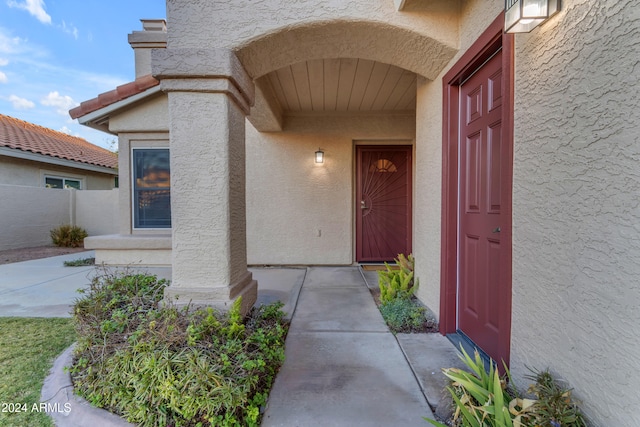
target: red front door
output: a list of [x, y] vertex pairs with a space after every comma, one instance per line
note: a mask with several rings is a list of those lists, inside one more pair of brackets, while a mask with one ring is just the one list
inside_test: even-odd
[[356, 181], [356, 262], [392, 261], [399, 253], [406, 254], [411, 253], [411, 218], [412, 146], [357, 146], [356, 153], [357, 164]]
[[510, 243], [502, 241], [501, 227], [505, 226], [505, 211], [501, 198], [502, 191], [510, 159], [503, 140], [503, 100], [502, 49], [491, 58], [460, 86], [459, 113], [459, 156], [458, 249], [458, 328], [488, 354], [495, 359], [507, 358], [504, 349], [504, 342], [509, 340], [510, 329], [508, 312], [511, 308], [504, 303], [509, 300], [510, 284], [500, 279], [505, 260], [504, 254]]

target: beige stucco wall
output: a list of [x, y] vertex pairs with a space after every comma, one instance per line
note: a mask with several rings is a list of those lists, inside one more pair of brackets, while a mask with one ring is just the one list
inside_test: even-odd
[[168, 99], [165, 93], [159, 92], [158, 94], [146, 99], [144, 103], [135, 104], [132, 108], [122, 111], [110, 118], [109, 123], [109, 130], [114, 133], [118, 133], [125, 132], [129, 133], [134, 132], [140, 132], [169, 131]]
[[441, 231], [442, 183], [442, 78], [498, 15], [504, 6], [503, 1], [468, 1], [463, 4], [460, 21], [461, 29], [459, 51], [434, 81], [418, 78], [417, 93], [416, 132], [416, 164], [420, 166], [415, 168], [414, 230], [413, 247], [416, 260], [416, 275], [420, 280], [418, 296], [439, 318], [440, 312]]
[[40, 187], [44, 187], [44, 176], [53, 176], [78, 179], [82, 181], [83, 189], [98, 190], [104, 190], [113, 189], [115, 182], [113, 175], [56, 165], [42, 163], [24, 159], [0, 156], [0, 184]]
[[84, 228], [90, 236], [109, 234], [117, 233], [118, 227], [118, 216], [119, 212], [118, 199], [119, 188], [109, 190], [97, 190], [75, 191], [75, 223]]
[[[355, 143], [379, 143], [412, 144], [415, 133], [414, 118], [410, 116], [354, 116], [350, 117], [288, 117], [283, 133], [259, 133], [247, 121], [247, 248], [249, 264], [352, 264], [354, 260], [354, 166]], [[315, 165], [314, 154], [319, 147], [325, 152], [325, 163]]]
[[33, 187], [6, 185], [0, 185], [0, 233], [0, 250], [26, 247], [47, 245], [51, 244], [50, 230], [61, 225], [71, 223], [71, 190], [38, 188]]
[[640, 166], [640, 95], [640, 10], [635, 0], [607, 1], [574, 0], [563, 2], [563, 10], [549, 22], [529, 35], [516, 36], [515, 131], [513, 226], [513, 310], [512, 365], [517, 372], [525, 372], [525, 366], [549, 367], [569, 381], [594, 424], [602, 426], [640, 426], [640, 364], [637, 355], [640, 350], [640, 227]]
[[425, 15], [397, 12], [393, 0], [330, 0], [319, 2], [312, 0], [299, 0], [294, 3], [284, 0], [260, 0], [256, 1], [236, 0], [221, 2], [201, 2], [194, 8], [189, 0], [167, 0], [167, 16], [169, 23], [168, 48], [230, 48], [236, 52], [250, 76], [256, 78], [281, 67], [307, 59], [322, 58], [357, 57], [395, 64], [429, 77], [434, 77], [443, 61], [447, 61], [453, 54], [458, 41], [457, 20], [460, 4], [458, 0], [433, 0], [425, 4], [423, 9], [430, 12]]
[[51, 245], [50, 230], [62, 225], [68, 224], [77, 225], [85, 228], [90, 235], [115, 232], [115, 228], [117, 208], [116, 202], [118, 190], [94, 190], [50, 189], [26, 186], [0, 185], [0, 250], [39, 246]]

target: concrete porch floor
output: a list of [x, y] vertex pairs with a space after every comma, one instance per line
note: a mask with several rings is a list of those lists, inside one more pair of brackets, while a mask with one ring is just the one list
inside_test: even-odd
[[[433, 417], [432, 410], [441, 404], [445, 382], [440, 368], [460, 365], [455, 347], [444, 337], [438, 334], [393, 334], [389, 332], [367, 287], [377, 287], [377, 272], [363, 271], [357, 266], [342, 267], [264, 268], [250, 268], [259, 285], [258, 303], [269, 303], [280, 299], [291, 320], [291, 326], [286, 342], [286, 360], [274, 383], [263, 418], [262, 426], [315, 426], [319, 425], [348, 426], [429, 425], [421, 417]], [[0, 316], [45, 317], [68, 317], [78, 289], [87, 287], [96, 270], [92, 267], [63, 267], [63, 261], [85, 258], [93, 254], [88, 252], [0, 266]], [[71, 352], [67, 351], [56, 363], [42, 390], [42, 401], [56, 396], [49, 402], [72, 403], [70, 414], [53, 414], [57, 426], [104, 425], [128, 425], [121, 420], [101, 410], [93, 408], [71, 393], [58, 391], [71, 382], [63, 368], [70, 363]], [[142, 269], [160, 277], [170, 277], [170, 269]]]

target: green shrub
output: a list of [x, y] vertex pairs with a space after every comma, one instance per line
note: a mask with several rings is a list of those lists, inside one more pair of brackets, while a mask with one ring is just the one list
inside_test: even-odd
[[396, 298], [380, 305], [379, 309], [385, 321], [392, 332], [418, 332], [424, 330], [425, 316], [425, 308], [420, 305], [417, 301], [401, 298]]
[[287, 327], [283, 320], [282, 303], [254, 308], [244, 320], [240, 314], [240, 299], [236, 300], [229, 313], [224, 314], [212, 309], [181, 309], [171, 306], [157, 307], [167, 283], [152, 276], [134, 275], [105, 275], [94, 280], [85, 297], [77, 301], [73, 312], [79, 337], [75, 363], [72, 373], [78, 393], [95, 405], [110, 410], [141, 426], [222, 426], [259, 426], [261, 408], [266, 402], [267, 395], [277, 372], [284, 360], [284, 343]]
[[380, 293], [380, 300], [382, 304], [398, 298], [407, 299], [411, 299], [416, 289], [418, 284], [416, 279], [414, 285], [414, 259], [412, 255], [406, 257], [400, 253], [398, 257], [395, 261], [395, 267], [385, 263], [386, 271], [379, 271], [378, 274]]
[[62, 225], [50, 231], [50, 235], [54, 244], [60, 247], [79, 247], [83, 246], [83, 241], [89, 234], [81, 227], [69, 225]]
[[95, 265], [95, 259], [94, 257], [90, 257], [88, 258], [80, 259], [69, 261], [64, 261], [63, 264], [64, 266], [69, 267], [90, 266]]

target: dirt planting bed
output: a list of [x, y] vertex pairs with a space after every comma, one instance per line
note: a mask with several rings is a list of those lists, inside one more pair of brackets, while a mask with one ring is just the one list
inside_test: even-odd
[[42, 246], [38, 247], [4, 250], [0, 251], [0, 265], [50, 257], [75, 253], [87, 250], [83, 248], [73, 248], [50, 246]]

